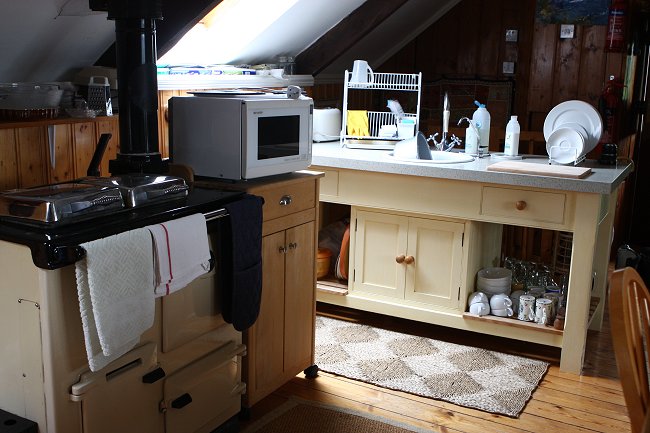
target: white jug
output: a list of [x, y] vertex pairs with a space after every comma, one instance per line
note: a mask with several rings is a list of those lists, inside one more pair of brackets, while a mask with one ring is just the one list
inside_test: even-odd
[[350, 82], [353, 83], [363, 84], [374, 83], [374, 75], [373, 71], [366, 60], [355, 60], [353, 66], [352, 74]]

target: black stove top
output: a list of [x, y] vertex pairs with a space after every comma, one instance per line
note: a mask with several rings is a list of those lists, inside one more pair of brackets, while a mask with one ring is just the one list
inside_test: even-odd
[[187, 196], [140, 207], [117, 210], [115, 212], [63, 225], [50, 225], [37, 222], [7, 218], [0, 219], [0, 240], [26, 245], [31, 249], [33, 261], [36, 266], [46, 269], [55, 269], [72, 264], [84, 256], [85, 252], [79, 245], [85, 242], [102, 238], [126, 231], [178, 218], [196, 213], [208, 213], [222, 208], [227, 203], [234, 201], [244, 194], [240, 192], [194, 187], [190, 190]]

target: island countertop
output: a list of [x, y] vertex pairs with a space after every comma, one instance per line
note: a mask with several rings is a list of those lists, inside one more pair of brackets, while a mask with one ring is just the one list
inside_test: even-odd
[[[424, 177], [439, 178], [509, 185], [591, 193], [608, 194], [614, 191], [633, 170], [633, 162], [619, 160], [616, 165], [602, 165], [594, 160], [584, 160], [577, 166], [591, 168], [591, 173], [580, 179], [539, 175], [501, 172], [486, 170], [489, 165], [506, 160], [495, 155], [479, 158], [467, 163], [454, 163], [406, 162], [395, 159], [388, 150], [353, 149], [341, 147], [339, 142], [313, 143], [312, 166], [369, 171]], [[549, 158], [545, 156], [524, 155], [521, 160], [533, 164], [548, 165]]]

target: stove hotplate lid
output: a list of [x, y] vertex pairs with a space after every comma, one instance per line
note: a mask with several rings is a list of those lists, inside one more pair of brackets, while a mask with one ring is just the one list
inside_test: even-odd
[[184, 197], [188, 195], [189, 188], [184, 179], [176, 176], [145, 174], [130, 174], [111, 177], [89, 177], [79, 180], [80, 183], [119, 188], [124, 200], [124, 204], [128, 208], [157, 203], [161, 201]]
[[0, 216], [49, 223], [57, 223], [121, 209], [125, 207], [118, 187], [112, 186], [105, 186], [74, 183], [75, 182], [49, 185], [30, 188], [11, 190], [0, 194]]

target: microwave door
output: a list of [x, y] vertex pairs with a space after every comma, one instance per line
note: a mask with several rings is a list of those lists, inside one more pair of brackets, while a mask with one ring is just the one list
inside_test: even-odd
[[290, 105], [281, 107], [277, 103], [263, 107], [248, 107], [249, 113], [245, 118], [247, 122], [244, 141], [247, 154], [245, 158], [246, 162], [242, 167], [244, 178], [251, 178], [279, 174], [307, 168], [311, 161], [311, 100], [307, 101], [292, 101]]

